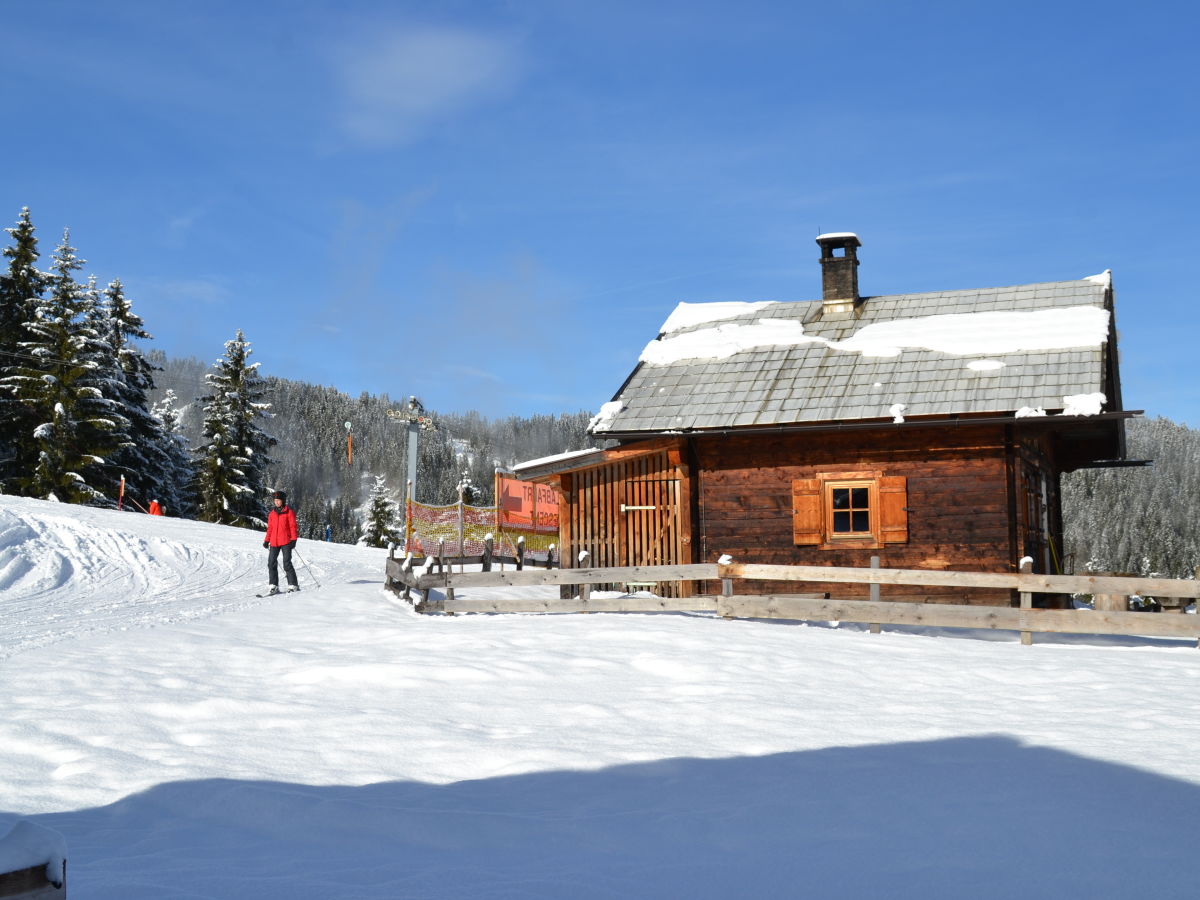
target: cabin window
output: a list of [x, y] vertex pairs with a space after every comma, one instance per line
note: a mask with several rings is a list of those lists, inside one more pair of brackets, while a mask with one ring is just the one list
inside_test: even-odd
[[793, 480], [793, 538], [796, 545], [814, 545], [822, 549], [880, 548], [886, 543], [905, 543], [908, 538], [907, 479], [901, 476], [886, 476], [877, 471], [818, 473], [816, 477]]
[[827, 520], [827, 533], [830, 539], [845, 538], [874, 537], [872, 507], [871, 496], [877, 487], [874, 481], [826, 482], [824, 486], [824, 504]]

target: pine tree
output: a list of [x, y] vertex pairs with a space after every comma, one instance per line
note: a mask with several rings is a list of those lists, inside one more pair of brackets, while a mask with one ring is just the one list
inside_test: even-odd
[[193, 464], [180, 428], [181, 417], [175, 392], [168, 388], [160, 401], [151, 407], [150, 413], [158, 422], [161, 430], [165, 468], [162, 473], [158, 490], [159, 495], [150, 499], [158, 499], [166, 514], [186, 518], [195, 517], [195, 498], [192, 492], [195, 480]]
[[14, 477], [15, 485], [24, 494], [70, 502], [114, 506], [113, 494], [105, 494], [108, 456], [120, 447], [128, 423], [111, 397], [112, 369], [106, 356], [107, 345], [97, 332], [95, 287], [84, 287], [75, 280], [74, 273], [82, 267], [65, 230], [63, 240], [55, 252], [46, 295], [39, 300], [32, 320], [25, 325], [29, 338], [18, 343], [23, 360], [4, 381], [31, 414], [34, 425], [31, 435], [18, 435], [18, 446], [28, 448], [22, 456], [35, 455], [27, 469]]
[[205, 376], [212, 393], [200, 399], [204, 402], [203, 445], [198, 452], [196, 482], [200, 519], [243, 527], [266, 528], [263, 516], [266, 471], [271, 462], [267, 452], [278, 442], [258, 427], [258, 419], [267, 417], [271, 404], [261, 401], [266, 392], [263, 379], [257, 373], [258, 363], [247, 363], [252, 351], [242, 331], [238, 330], [235, 339], [227, 342], [225, 355], [214, 363], [213, 371]]
[[45, 288], [46, 276], [35, 267], [39, 256], [35, 232], [28, 207], [22, 209], [16, 226], [5, 229], [12, 239], [12, 246], [3, 248], [3, 256], [9, 261], [6, 271], [0, 274], [0, 491], [11, 491], [17, 488], [15, 477], [33, 466], [36, 456], [31, 435], [36, 424], [33, 410], [18, 401], [9, 378], [17, 375], [20, 366], [29, 362], [19, 344], [29, 339], [26, 326], [34, 317], [37, 302]]
[[149, 407], [149, 394], [154, 388], [153, 367], [133, 342], [135, 339], [148, 340], [152, 336], [145, 331], [143, 321], [134, 311], [119, 279], [113, 281], [106, 289], [102, 306], [107, 341], [117, 369], [114, 388], [130, 425], [127, 443], [114, 455], [114, 463], [126, 480], [126, 494], [145, 507], [155, 498], [176, 516], [189, 505], [186, 500], [187, 486], [191, 479], [190, 464], [185, 449]]
[[390, 543], [396, 541], [396, 535], [398, 516], [398, 506], [389, 495], [385, 476], [375, 476], [365, 512], [365, 518], [359, 543], [371, 547], [385, 547]]

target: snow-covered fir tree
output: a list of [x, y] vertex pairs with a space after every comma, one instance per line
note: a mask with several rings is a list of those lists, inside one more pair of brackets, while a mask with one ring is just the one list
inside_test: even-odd
[[399, 527], [399, 512], [397, 503], [391, 498], [385, 476], [374, 476], [374, 482], [366, 506], [359, 544], [372, 547], [384, 547], [397, 540], [397, 531]]
[[113, 461], [126, 480], [126, 494], [145, 509], [155, 499], [175, 516], [189, 508], [188, 488], [191, 481], [190, 460], [184, 447], [149, 407], [149, 394], [154, 388], [153, 367], [133, 342], [152, 338], [145, 330], [143, 320], [135, 313], [119, 279], [111, 282], [104, 294], [104, 303], [97, 308], [103, 312], [103, 326], [117, 369], [117, 396], [130, 423], [128, 443], [114, 454]]
[[259, 363], [249, 363], [250, 345], [240, 328], [234, 339], [225, 343], [225, 353], [205, 377], [211, 393], [201, 399], [204, 404], [203, 444], [197, 452], [196, 490], [199, 516], [202, 520], [244, 527], [262, 528], [266, 526], [265, 515], [266, 473], [271, 461], [267, 453], [277, 441], [259, 427], [258, 421], [267, 417], [271, 404], [263, 401], [267, 389], [257, 371]]
[[13, 242], [2, 250], [7, 264], [0, 276], [0, 491], [11, 492], [16, 489], [15, 476], [29, 470], [36, 458], [31, 435], [36, 426], [34, 410], [17, 400], [12, 385], [6, 379], [17, 374], [18, 367], [30, 361], [19, 344], [30, 338], [25, 326], [34, 318], [37, 302], [44, 288], [47, 276], [35, 267], [39, 256], [38, 243], [28, 207], [22, 209], [16, 225], [5, 229]]
[[63, 240], [56, 250], [45, 295], [38, 299], [33, 319], [24, 325], [29, 338], [18, 343], [22, 360], [3, 382], [15, 392], [16, 399], [32, 413], [33, 429], [31, 435], [19, 435], [18, 463], [23, 456], [30, 464], [14, 477], [17, 489], [23, 494], [68, 502], [115, 506], [115, 488], [107, 458], [125, 442], [124, 429], [129, 425], [116, 400], [112, 399], [114, 370], [109, 346], [97, 329], [95, 286], [80, 286], [74, 275], [82, 266], [65, 230]]
[[461, 498], [463, 503], [468, 504], [475, 504], [478, 498], [479, 490], [473, 481], [471, 471], [468, 467], [462, 469], [456, 489], [458, 494]]
[[164, 457], [167, 467], [161, 474], [161, 497], [156, 497], [167, 515], [191, 518], [195, 516], [195, 499], [192, 493], [195, 481], [195, 472], [180, 425], [181, 416], [178, 398], [173, 390], [167, 389], [159, 401], [151, 407], [150, 413], [159, 423], [164, 444]]

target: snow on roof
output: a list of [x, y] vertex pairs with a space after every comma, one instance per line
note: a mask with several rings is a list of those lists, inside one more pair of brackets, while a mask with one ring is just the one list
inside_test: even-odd
[[621, 400], [615, 400], [603, 404], [596, 416], [591, 419], [588, 426], [588, 431], [605, 431], [610, 428], [614, 419], [625, 407], [625, 402]]
[[512, 467], [514, 472], [536, 467], [598, 452], [600, 452], [598, 448], [589, 448], [581, 450], [571, 451], [526, 461], [517, 464]]
[[861, 353], [865, 357], [896, 357], [905, 349], [933, 350], [953, 355], [996, 355], [1042, 350], [1059, 350], [1102, 346], [1108, 335], [1109, 312], [1091, 305], [1019, 312], [1001, 311], [937, 315], [880, 322], [867, 325], [844, 340], [832, 341], [805, 334], [803, 323], [794, 319], [764, 319], [751, 324], [726, 324], [649, 342], [639, 358], [648, 365], [666, 365], [690, 359], [721, 359], [746, 350], [820, 342], [835, 350]]
[[688, 359], [718, 359], [728, 357], [743, 351], [772, 346], [791, 346], [816, 341], [820, 339], [805, 335], [803, 323], [794, 319], [768, 319], [749, 324], [726, 324], [682, 334], [676, 337], [650, 341], [643, 350], [640, 360], [651, 365], [666, 365]]
[[727, 319], [758, 312], [775, 304], [771, 301], [751, 302], [729, 301], [725, 302], [693, 303], [683, 302], [678, 303], [661, 328], [662, 333], [667, 334], [713, 321]]
[[1090, 416], [1099, 415], [1106, 400], [1105, 393], [1096, 392], [1087, 394], [1067, 395], [1063, 397], [1064, 405], [1062, 416]]
[[1102, 285], [1107, 287], [1111, 286], [1112, 278], [1112, 269], [1107, 269], [1100, 273], [1095, 275], [1087, 276], [1082, 280]]
[[833, 233], [825, 233], [817, 236], [816, 240], [819, 241], [827, 239], [853, 238], [858, 239], [857, 234], [852, 232], [837, 232]]

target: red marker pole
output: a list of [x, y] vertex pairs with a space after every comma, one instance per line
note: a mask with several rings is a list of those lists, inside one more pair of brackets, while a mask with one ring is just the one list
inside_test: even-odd
[[125, 477], [122, 475], [120, 479], [118, 501], [118, 510], [122, 509], [124, 493], [125, 491]]

